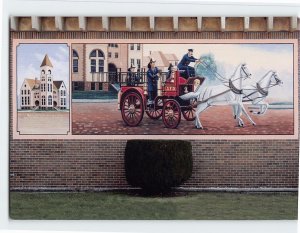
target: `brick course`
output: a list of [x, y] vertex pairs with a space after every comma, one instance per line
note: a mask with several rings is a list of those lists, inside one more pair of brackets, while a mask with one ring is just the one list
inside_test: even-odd
[[[13, 140], [12, 135], [12, 118], [10, 118], [10, 190], [35, 189], [90, 190], [102, 188], [128, 188], [124, 173], [124, 166], [123, 159], [126, 140], [44, 140], [40, 139], [30, 140]], [[230, 188], [298, 188], [298, 157], [299, 147], [298, 140], [192, 140], [194, 165], [192, 177], [182, 186], [188, 188], [209, 188], [213, 187]], [[224, 32], [204, 32], [200, 33], [192, 32], [157, 32], [151, 33], [143, 32], [122, 32], [118, 33], [102, 32], [47, 32], [43, 33], [33, 32], [11, 32], [10, 46], [13, 38], [58, 38], [125, 38], [159, 38], [163, 39], [182, 38], [217, 39], [237, 39], [299, 38], [299, 32]], [[10, 96], [10, 116], [12, 116], [12, 96]], [[12, 87], [12, 72], [10, 68], [10, 91]], [[12, 58], [10, 54], [10, 67], [12, 63]]]

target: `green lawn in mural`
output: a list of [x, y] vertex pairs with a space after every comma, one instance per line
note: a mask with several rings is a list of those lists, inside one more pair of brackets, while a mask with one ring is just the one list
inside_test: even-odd
[[121, 192], [77, 193], [64, 193], [10, 192], [10, 217], [13, 219], [31, 219], [48, 220], [52, 219], [63, 220], [125, 220], [297, 220], [297, 193], [232, 193], [210, 192], [180, 192], [168, 197], [146, 197], [134, 192], [127, 193]]

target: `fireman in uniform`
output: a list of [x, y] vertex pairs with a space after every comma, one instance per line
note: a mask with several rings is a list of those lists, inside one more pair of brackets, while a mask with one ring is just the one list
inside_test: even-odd
[[157, 94], [157, 83], [159, 76], [159, 69], [155, 66], [155, 62], [157, 62], [151, 58], [149, 64], [148, 63], [147, 80], [147, 86], [149, 99], [148, 100], [148, 104], [153, 104], [153, 102]]
[[186, 78], [193, 77], [195, 76], [195, 70], [194, 68], [189, 66], [190, 62], [195, 62], [200, 61], [194, 57], [193, 56], [193, 49], [188, 49], [188, 53], [184, 55], [180, 62], [179, 61], [178, 68], [180, 70], [184, 70], [186, 75]]

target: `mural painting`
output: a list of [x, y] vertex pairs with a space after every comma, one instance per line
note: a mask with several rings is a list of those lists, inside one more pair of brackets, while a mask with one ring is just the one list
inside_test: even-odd
[[16, 43], [15, 51], [16, 77], [16, 98], [15, 102], [17, 111], [16, 132], [20, 135], [66, 135], [75, 138], [79, 136], [120, 136], [133, 135], [141, 137], [154, 135], [171, 137], [175, 135], [188, 136], [248, 136], [260, 135], [289, 136], [297, 137], [297, 111], [298, 107], [296, 69], [295, 58], [297, 54], [296, 44], [290, 40], [261, 40], [225, 42], [205, 43], [200, 41], [196, 43], [162, 43], [158, 40], [154, 43], [128, 43], [121, 40], [117, 43], [102, 43], [106, 40], [88, 42], [84, 40], [75, 40], [67, 43]]
[[72, 45], [73, 57], [72, 83], [73, 87], [72, 102], [72, 134], [77, 135], [120, 135], [124, 134], [151, 135], [168, 135], [173, 134], [186, 135], [294, 135], [294, 49], [292, 43], [268, 43], [206, 44], [80, 44]]

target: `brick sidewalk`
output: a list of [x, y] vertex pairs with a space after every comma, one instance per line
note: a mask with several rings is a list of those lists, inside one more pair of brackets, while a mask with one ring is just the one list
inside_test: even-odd
[[237, 127], [234, 118], [233, 120], [232, 108], [228, 106], [222, 106], [212, 107], [205, 111], [201, 116], [201, 121], [204, 127], [204, 130], [194, 129], [194, 122], [188, 122], [182, 116], [181, 121], [177, 129], [171, 129], [165, 128], [161, 118], [158, 120], [151, 120], [145, 113], [143, 119], [139, 126], [135, 127], [130, 127], [126, 126], [121, 117], [121, 112], [117, 108], [117, 103], [72, 103], [72, 126], [73, 134], [80, 135], [110, 135], [117, 134], [121, 135], [128, 134], [163, 134], [208, 135], [220, 135], [224, 134], [232, 135], [236, 134], [257, 135], [282, 134], [284, 135], [293, 134], [293, 110], [269, 110], [264, 116], [251, 115], [253, 120], [256, 122], [257, 126], [252, 126], [244, 116], [243, 117], [245, 124], [244, 128]]

